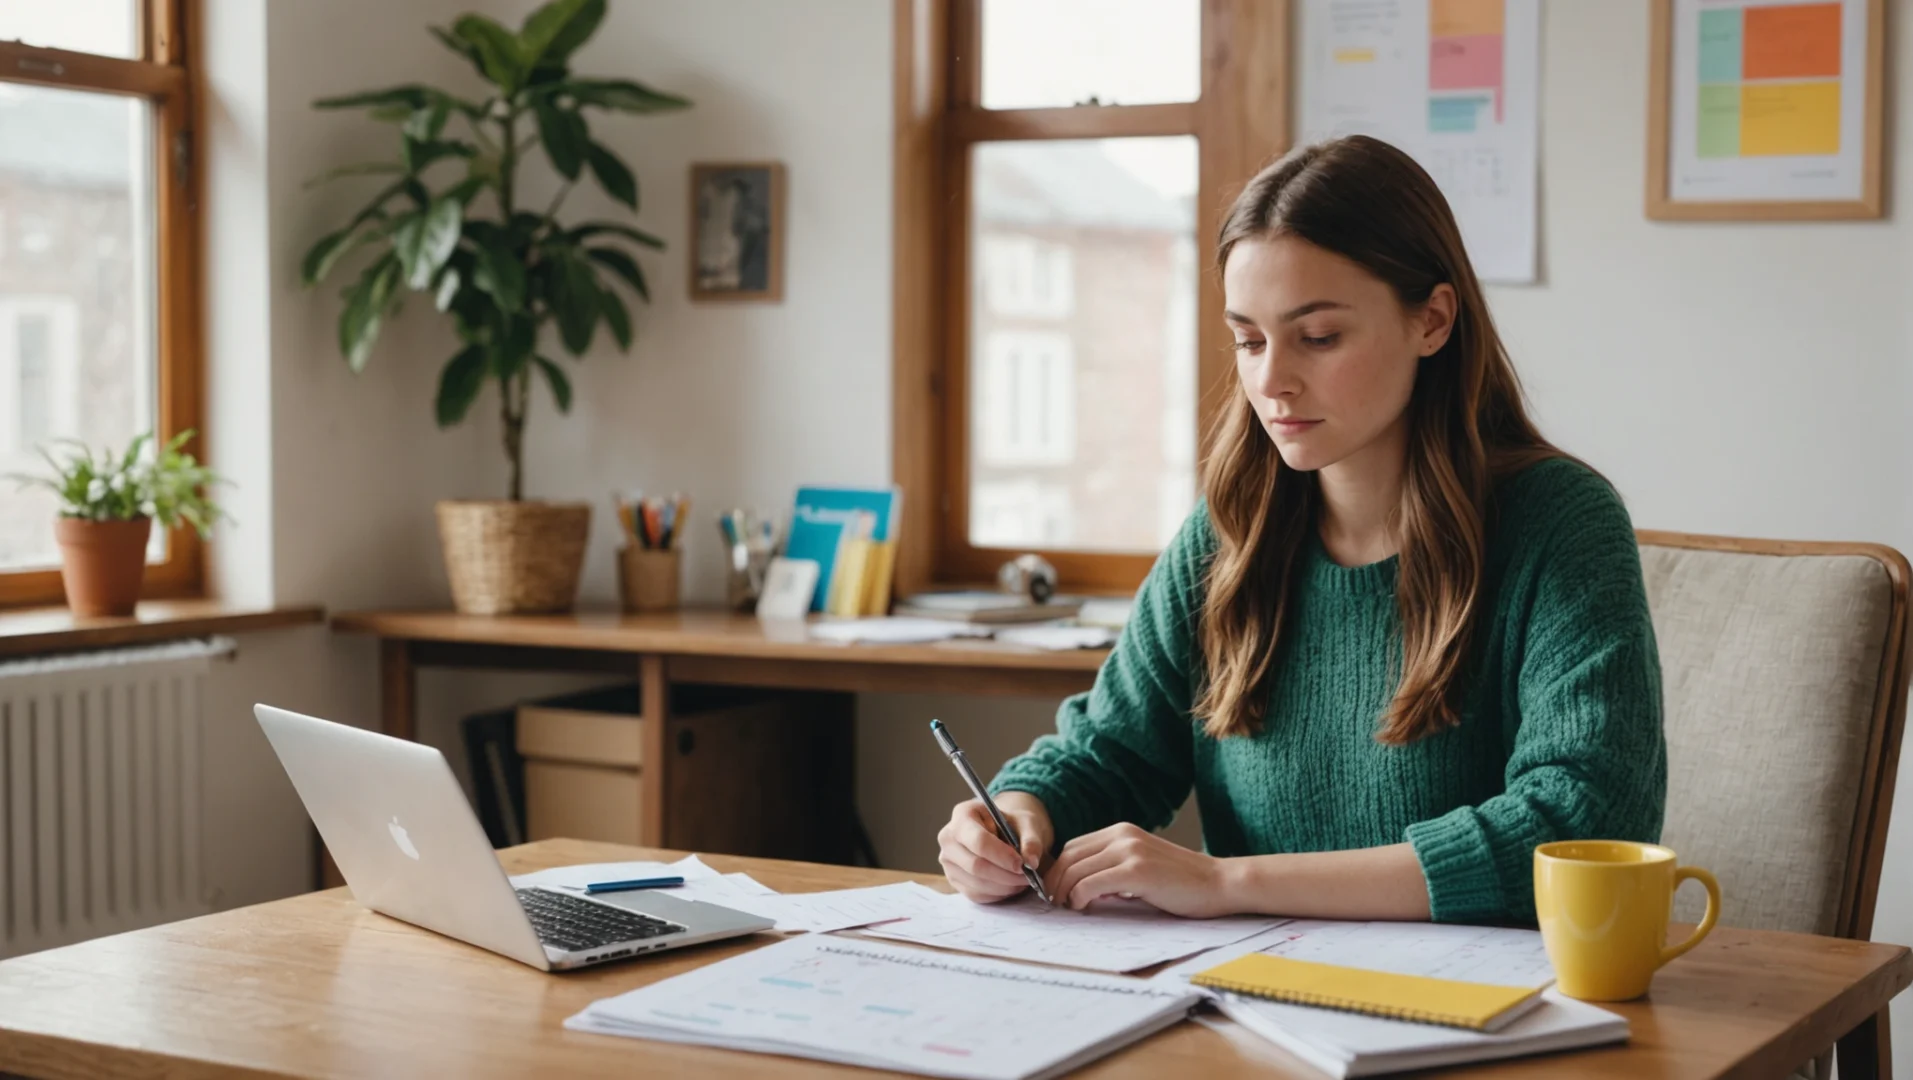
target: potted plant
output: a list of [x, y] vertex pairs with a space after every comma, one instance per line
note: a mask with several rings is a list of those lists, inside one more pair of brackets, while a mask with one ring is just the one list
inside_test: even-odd
[[194, 432], [181, 432], [149, 456], [150, 434], [136, 436], [123, 454], [103, 453], [98, 456], [83, 443], [63, 442], [68, 451], [62, 461], [43, 447], [40, 451], [52, 471], [49, 476], [15, 476], [17, 482], [51, 489], [62, 502], [54, 530], [62, 556], [62, 578], [68, 604], [77, 616], [123, 616], [132, 614], [139, 598], [146, 565], [146, 550], [154, 521], [168, 529], [189, 525], [205, 538], [221, 513], [208, 492], [221, 479], [182, 448]]
[[[606, 0], [555, 0], [533, 11], [516, 33], [482, 15], [468, 14], [433, 35], [472, 64], [486, 85], [477, 100], [414, 83], [317, 101], [318, 109], [362, 108], [397, 128], [398, 159], [345, 166], [321, 177], [387, 175], [392, 179], [341, 228], [318, 240], [305, 256], [300, 273], [308, 286], [324, 281], [353, 252], [368, 251], [372, 259], [343, 291], [338, 344], [352, 370], [361, 371], [384, 323], [406, 290], [427, 293], [452, 322], [462, 346], [443, 365], [434, 408], [439, 427], [459, 424], [487, 386], [496, 387], [509, 475], [507, 500], [441, 502], [435, 507], [455, 602], [460, 611], [483, 614], [562, 610], [573, 603], [590, 520], [590, 504], [524, 501], [522, 487], [523, 437], [535, 380], [544, 381], [559, 412], [569, 412], [571, 381], [542, 338], [551, 326], [566, 353], [582, 357], [601, 323], [621, 351], [628, 351], [634, 330], [620, 287], [648, 301], [646, 280], [628, 245], [662, 249], [662, 240], [623, 221], [558, 222], [565, 198], [587, 171], [607, 195], [636, 212], [639, 188], [630, 168], [592, 135], [586, 113], [647, 114], [685, 108], [689, 101], [626, 79], [585, 78], [569, 71], [570, 55], [593, 34], [606, 12]], [[537, 146], [560, 178], [556, 196], [541, 208], [522, 206], [520, 172]]]

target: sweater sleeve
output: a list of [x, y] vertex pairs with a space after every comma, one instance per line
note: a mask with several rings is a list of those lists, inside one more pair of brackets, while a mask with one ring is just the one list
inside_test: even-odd
[[[1635, 536], [1619, 497], [1599, 477], [1576, 466], [1580, 482], [1552, 497], [1548, 522], [1522, 522], [1541, 536], [1525, 569], [1533, 585], [1512, 688], [1519, 708], [1507, 710], [1513, 726], [1503, 794], [1406, 829], [1425, 875], [1435, 921], [1533, 921], [1532, 860], [1535, 846], [1555, 840], [1600, 838], [1657, 841], [1661, 829], [1666, 785], [1661, 676]], [[1520, 568], [1512, 566], [1505, 587], [1513, 587]]]
[[1023, 791], [1041, 798], [1056, 830], [1056, 844], [1124, 820], [1154, 830], [1170, 823], [1192, 785], [1192, 661], [1202, 575], [1213, 544], [1205, 507], [1199, 506], [1160, 556], [1139, 591], [1119, 641], [1088, 692], [1067, 698], [1059, 709], [1056, 733], [1039, 737], [1027, 752], [1009, 761], [990, 784], [991, 792]]

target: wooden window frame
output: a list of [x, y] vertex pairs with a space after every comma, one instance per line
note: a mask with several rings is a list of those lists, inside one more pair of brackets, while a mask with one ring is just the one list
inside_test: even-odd
[[[1290, 142], [1289, 61], [1292, 25], [1290, 0], [1201, 0], [1201, 87], [1199, 100], [1184, 103], [993, 110], [980, 108], [981, 0], [894, 0], [893, 459], [894, 478], [906, 491], [897, 570], [898, 590], [905, 594], [936, 585], [988, 581], [1002, 562], [1026, 549], [976, 547], [969, 542], [969, 310], [969, 150], [977, 142], [1194, 135], [1198, 140], [1197, 244], [1214, 235], [1234, 194], [1259, 167], [1288, 148]], [[1197, 320], [1198, 446], [1232, 388], [1233, 367], [1218, 275], [1207, 267], [1199, 274]], [[1066, 589], [1088, 592], [1131, 591], [1142, 581], [1156, 555], [1036, 549], [1056, 566]]]
[[[156, 433], [162, 441], [190, 428], [198, 432], [187, 448], [204, 457], [205, 436], [201, 410], [200, 280], [197, 168], [195, 57], [199, 14], [197, 0], [140, 0], [140, 58], [128, 59], [0, 41], [0, 81], [145, 98], [154, 104], [155, 291]], [[196, 596], [204, 589], [204, 547], [194, 530], [182, 527], [169, 534], [165, 561], [148, 565], [141, 596], [149, 598]], [[64, 595], [59, 569], [0, 571], [0, 608], [62, 602]]]

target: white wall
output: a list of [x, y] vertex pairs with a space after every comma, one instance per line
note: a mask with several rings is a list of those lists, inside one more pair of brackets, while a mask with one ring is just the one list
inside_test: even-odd
[[[394, 6], [374, 0], [338, 0], [322, 5], [219, 0], [206, 6], [208, 442], [211, 464], [236, 481], [227, 498], [234, 520], [215, 538], [212, 577], [218, 594], [243, 602], [318, 603], [331, 607], [442, 603], [445, 591], [430, 514], [432, 498], [478, 491], [497, 477], [485, 423], [439, 434], [429, 411], [439, 358], [448, 352], [449, 333], [418, 309], [392, 326], [367, 372], [354, 378], [336, 354], [337, 282], [311, 293], [299, 288], [296, 271], [303, 249], [357, 207], [366, 195], [363, 182], [307, 192], [304, 181], [336, 164], [390, 154], [391, 129], [354, 114], [316, 113], [308, 104], [318, 96], [406, 81], [455, 77], [463, 66], [424, 32], [426, 21], [447, 21], [465, 6], [448, 0], [411, 0], [406, 32], [368, 32], [390, 19]], [[303, 890], [311, 879], [311, 827], [249, 712], [258, 700], [364, 724], [377, 721], [372, 646], [315, 627], [243, 637], [236, 662], [216, 669], [208, 688], [208, 885], [220, 907], [249, 903]]]

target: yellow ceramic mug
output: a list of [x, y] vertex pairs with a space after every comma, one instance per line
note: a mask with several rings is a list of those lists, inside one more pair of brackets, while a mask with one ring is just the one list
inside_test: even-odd
[[[1675, 852], [1663, 846], [1638, 842], [1589, 840], [1552, 842], [1536, 847], [1534, 859], [1534, 894], [1541, 933], [1561, 992], [1573, 998], [1594, 1001], [1621, 1001], [1644, 995], [1657, 969], [1697, 945], [1714, 928], [1722, 902], [1718, 885], [1709, 871], [1694, 867], [1677, 867]], [[1700, 881], [1709, 893], [1705, 916], [1689, 938], [1674, 947], [1664, 945], [1674, 893], [1680, 882], [1690, 878]]]

